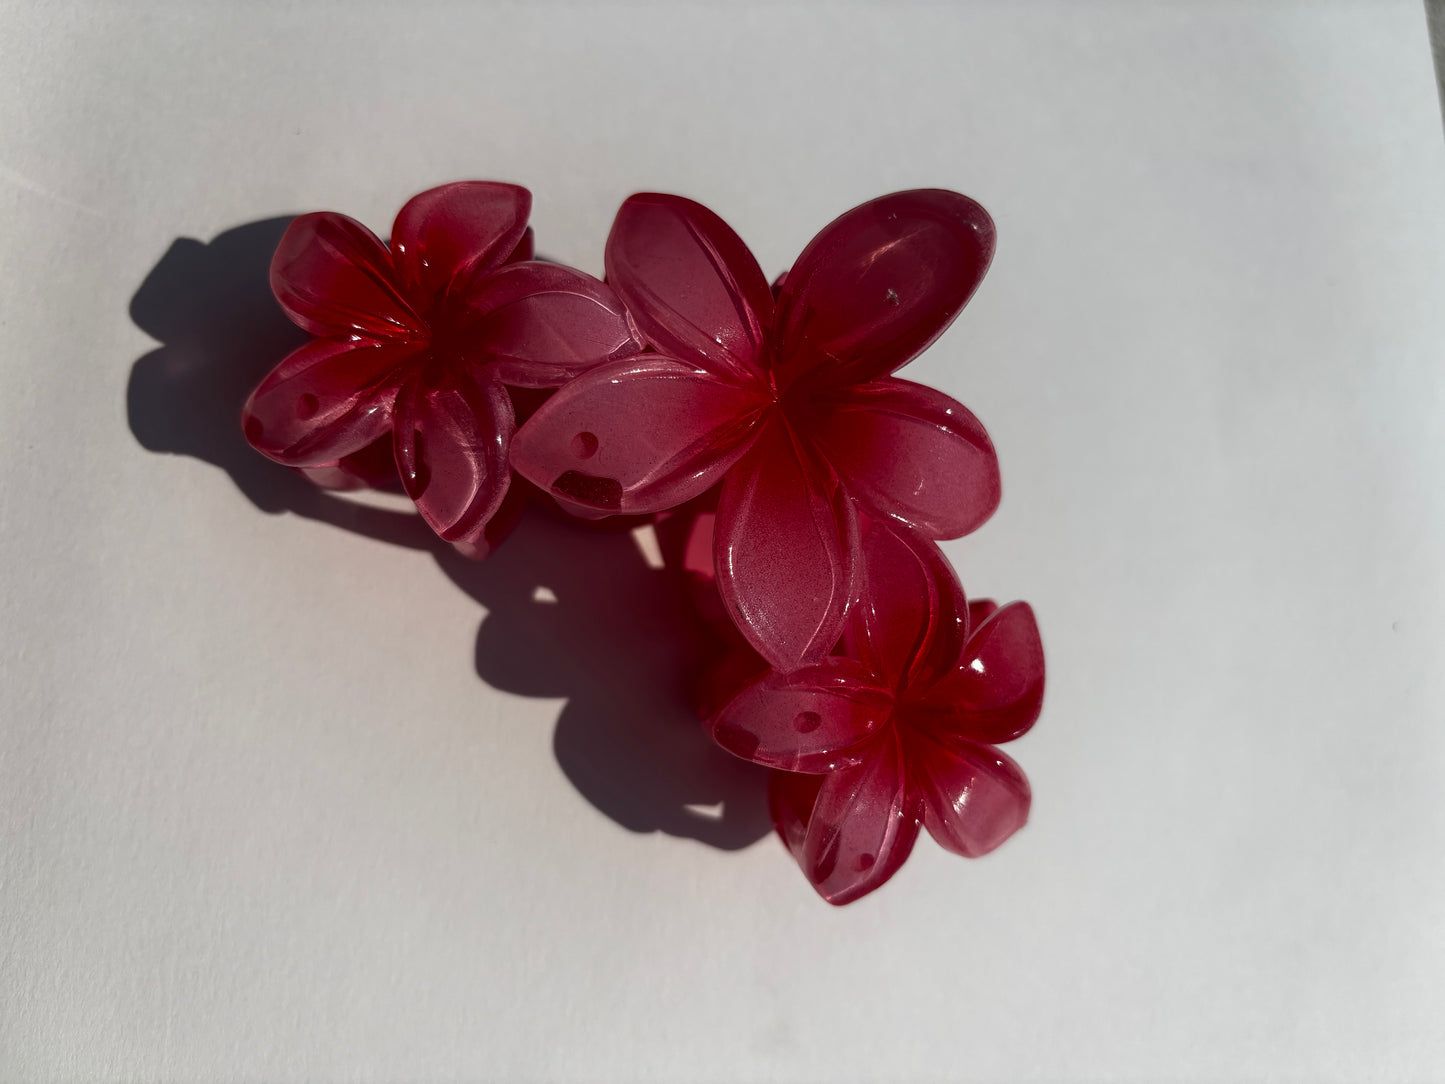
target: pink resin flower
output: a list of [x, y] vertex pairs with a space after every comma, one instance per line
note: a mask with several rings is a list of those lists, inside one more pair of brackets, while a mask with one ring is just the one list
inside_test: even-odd
[[958, 537], [977, 528], [994, 512], [1000, 496], [997, 462], [986, 432], [970, 412], [944, 394], [888, 375], [922, 351], [951, 323], [983, 277], [995, 246], [992, 222], [980, 205], [954, 192], [923, 190], [887, 195], [846, 212], [814, 238], [782, 281], [776, 299], [752, 254], [721, 219], [697, 203], [675, 196], [643, 193], [625, 201], [606, 245], [607, 275], [653, 352], [599, 367], [563, 388], [518, 432], [512, 455], [516, 470], [579, 514], [652, 513], [675, 507], [723, 479], [715, 538], [719, 588], [732, 616], [759, 652], [780, 671], [819, 661], [835, 646], [854, 592], [859, 510], [895, 519], [932, 538]]
[[480, 553], [488, 523], [506, 496], [510, 478], [509, 448], [516, 422], [507, 387], [554, 388], [598, 363], [638, 350], [617, 295], [600, 281], [570, 268], [531, 260], [530, 193], [519, 186], [490, 182], [457, 182], [426, 191], [407, 202], [394, 221], [390, 249], [359, 222], [331, 211], [304, 215], [289, 225], [270, 267], [272, 289], [294, 323], [318, 337], [283, 360], [251, 395], [243, 411], [244, 433], [255, 448], [281, 463], [300, 468], [339, 467], [314, 473], [324, 482], [347, 475], [343, 461], [389, 433], [401, 482], [428, 524], [443, 538]]
[[1038, 717], [1044, 689], [1044, 659], [1033, 612], [1023, 601], [999, 608], [990, 602], [967, 603], [947, 561], [931, 541], [911, 539], [875, 520], [864, 529], [864, 585], [844, 638], [848, 653], [789, 673], [768, 672], [744, 685], [707, 721], [716, 742], [740, 757], [777, 769], [771, 799], [776, 828], [819, 894], [834, 905], [848, 903], [882, 885], [907, 859], [922, 823], [944, 848], [971, 858], [991, 851], [1026, 822], [1031, 799], [1023, 771], [995, 746], [1024, 734]]

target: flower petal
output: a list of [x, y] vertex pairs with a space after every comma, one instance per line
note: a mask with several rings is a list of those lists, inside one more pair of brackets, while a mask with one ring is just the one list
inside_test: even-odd
[[503, 264], [523, 240], [531, 207], [531, 192], [520, 186], [497, 182], [469, 181], [446, 184], [423, 192], [409, 200], [398, 213], [392, 229], [391, 245], [399, 283], [414, 304], [427, 307], [443, 292], [462, 292], [479, 276]]
[[533, 260], [535, 252], [534, 229], [529, 225], [516, 246], [503, 263], [512, 263]]
[[608, 239], [605, 259], [607, 279], [623, 300], [651, 347], [686, 360], [706, 360], [741, 374], [760, 371], [766, 329], [771, 325], [773, 305], [770, 289], [754, 257], [740, 239], [717, 215], [694, 201], [671, 195], [644, 192], [628, 198], [619, 210]]
[[1045, 667], [1043, 651], [1034, 613], [1026, 602], [1014, 602], [996, 611], [971, 634], [956, 667], [933, 686], [919, 689], [917, 697], [909, 697], [909, 712], [917, 715], [918, 724], [936, 735], [951, 735], [992, 745], [1017, 738], [1033, 725], [1041, 710], [1045, 681]]
[[640, 346], [633, 338], [623, 306], [613, 291], [599, 280], [564, 266], [534, 261], [512, 263], [487, 276], [478, 286], [472, 305], [476, 318], [469, 326], [470, 334], [502, 383], [526, 387], [557, 387], [603, 361], [639, 352]]
[[715, 529], [715, 557], [719, 590], [743, 636], [776, 670], [787, 672], [822, 660], [838, 642], [855, 586], [858, 525], [855, 508], [826, 469], [801, 455], [784, 423], [771, 421], [743, 460], [726, 476]]
[[994, 226], [986, 211], [970, 198], [943, 190], [916, 190], [886, 195], [850, 210], [823, 229], [805, 249], [786, 276], [778, 301], [781, 356], [788, 371], [796, 374], [816, 370], [815, 376], [829, 383], [860, 382], [893, 371], [920, 353], [950, 325], [984, 276], [995, 248]]
[[513, 406], [504, 386], [495, 380], [452, 371], [442, 380], [436, 367], [430, 366], [405, 386], [398, 395], [393, 424], [395, 456], [404, 487], [428, 525], [443, 539], [482, 548], [488, 523], [506, 495], [510, 478], [508, 448], [514, 429]]
[[922, 796], [924, 825], [943, 848], [966, 857], [978, 857], [996, 848], [1026, 823], [1031, 803], [1031, 788], [1021, 768], [1010, 758], [991, 746], [958, 741], [947, 746], [919, 740], [909, 751], [909, 766]]
[[1001, 607], [992, 599], [969, 599], [968, 606], [968, 626], [970, 630], [975, 630], [994, 613]]
[[826, 776], [776, 771], [769, 776], [769, 808], [775, 829], [793, 857], [801, 866], [808, 825], [819, 790]]
[[710, 487], [748, 449], [762, 404], [757, 390], [680, 361], [655, 355], [640, 355], [590, 370], [561, 389], [519, 430], [512, 448], [512, 465], [525, 477], [566, 504], [600, 513], [653, 513], [679, 505]]
[[862, 763], [827, 774], [819, 790], [806, 831], [801, 863], [805, 874], [823, 898], [836, 906], [849, 903], [881, 886], [903, 865], [917, 838], [921, 809], [916, 798], [910, 794], [897, 734], [890, 728], [879, 734]]
[[[389, 424], [387, 431], [365, 447], [331, 462], [296, 469], [313, 484], [321, 488], [342, 491], [368, 488], [401, 492], [400, 478], [397, 473]], [[388, 402], [386, 415], [390, 418], [391, 406]]]
[[403, 298], [393, 277], [391, 258], [386, 246], [360, 222], [332, 211], [302, 215], [291, 222], [278, 245], [270, 266], [270, 282], [275, 297], [294, 323], [317, 336], [361, 335], [368, 338], [393, 339], [416, 337], [424, 333], [424, 323]]
[[859, 599], [851, 612], [849, 625], [851, 648], [886, 687], [894, 689], [913, 684], [930, 685], [955, 667], [968, 634], [968, 605], [954, 571], [936, 544], [880, 520], [869, 520], [863, 528]]
[[504, 497], [496, 511], [491, 514], [480, 532], [474, 532], [467, 539], [454, 542], [453, 549], [461, 555], [472, 560], [481, 560], [488, 556], [506, 539], [519, 523], [525, 510], [535, 493], [532, 487], [520, 479], [510, 478]]
[[856, 660], [836, 657], [785, 675], [770, 671], [738, 692], [706, 724], [717, 743], [735, 755], [766, 766], [797, 772], [825, 772], [857, 760], [849, 753], [891, 717], [893, 699], [890, 690], [878, 686], [871, 673]]
[[853, 387], [825, 401], [818, 418], [817, 438], [847, 489], [877, 515], [898, 518], [931, 538], [956, 538], [976, 530], [995, 512], [1002, 497], [998, 461], [985, 429], [965, 407], [934, 389], [907, 381], [886, 378]]
[[352, 339], [316, 339], [291, 353], [265, 378], [248, 399], [242, 410], [243, 431], [252, 446], [271, 458], [290, 466], [305, 467], [331, 462], [358, 451], [386, 433], [391, 423], [393, 402], [407, 363], [417, 357], [423, 347], [412, 344], [394, 344]]

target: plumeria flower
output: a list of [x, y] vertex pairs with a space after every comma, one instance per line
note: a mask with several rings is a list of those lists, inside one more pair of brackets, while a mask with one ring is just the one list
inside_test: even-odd
[[707, 721], [716, 742], [740, 757], [777, 769], [770, 798], [776, 827], [817, 892], [832, 904], [845, 904], [881, 886], [908, 858], [921, 825], [947, 850], [973, 858], [996, 848], [1027, 821], [1030, 787], [1019, 765], [995, 747], [1028, 731], [1039, 714], [1044, 690], [1044, 658], [1034, 615], [1027, 603], [968, 602], [937, 545], [872, 521], [863, 530], [864, 573], [861, 597], [849, 620], [845, 654], [787, 673], [768, 671], [741, 686]]
[[859, 506], [868, 514], [895, 519], [932, 538], [959, 537], [983, 524], [1001, 497], [996, 456], [982, 425], [962, 405], [932, 389], [888, 376], [927, 347], [953, 321], [984, 275], [994, 248], [993, 224], [981, 206], [956, 192], [921, 190], [885, 196], [848, 211], [815, 237], [781, 281], [776, 300], [754, 257], [722, 219], [695, 202], [671, 195], [645, 194], [629, 197], [618, 213], [606, 249], [606, 273], [652, 352], [596, 368], [563, 388], [520, 431], [512, 447], [515, 469], [579, 514], [654, 513], [679, 505], [723, 480], [715, 541], [719, 588], [734, 619], [760, 653], [779, 671], [821, 661], [838, 639], [854, 589]]
[[571, 268], [531, 260], [530, 193], [514, 184], [462, 181], [429, 190], [408, 201], [394, 221], [390, 248], [358, 221], [327, 211], [294, 219], [278, 246], [271, 268], [272, 291], [292, 321], [318, 338], [287, 356], [251, 395], [243, 411], [244, 432], [252, 445], [280, 463], [314, 470], [319, 480], [345, 476], [345, 460], [390, 432], [394, 457], [403, 485], [429, 526], [443, 538], [481, 552], [487, 525], [507, 494], [510, 476], [508, 451], [517, 422], [506, 386], [553, 388], [604, 361], [638, 351], [622, 306], [610, 287]]

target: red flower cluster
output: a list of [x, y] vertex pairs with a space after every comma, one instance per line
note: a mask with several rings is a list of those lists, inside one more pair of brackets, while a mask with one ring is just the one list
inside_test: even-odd
[[256, 449], [288, 466], [314, 468], [336, 463], [390, 433], [400, 480], [429, 526], [448, 541], [475, 545], [503, 500], [512, 477], [508, 455], [516, 420], [506, 386], [552, 389], [599, 363], [638, 350], [621, 305], [611, 288], [579, 271], [531, 259], [530, 194], [524, 187], [490, 182], [460, 182], [429, 190], [408, 201], [394, 221], [390, 249], [358, 221], [332, 211], [303, 215], [289, 226], [272, 261], [271, 286], [281, 306], [298, 326], [319, 337], [288, 356], [251, 395], [243, 410], [243, 432]]
[[707, 721], [717, 743], [739, 756], [775, 768], [771, 797], [774, 823], [813, 886], [829, 903], [845, 904], [877, 888], [904, 863], [922, 824], [944, 848], [970, 858], [992, 851], [1025, 823], [1030, 805], [1030, 787], [1021, 769], [994, 746], [1018, 738], [1033, 725], [1042, 704], [1045, 663], [1032, 609], [1023, 601], [1000, 607], [988, 600], [969, 602], [936, 544], [874, 519], [864, 526], [861, 550], [862, 584], [839, 650], [822, 662], [783, 674], [771, 669], [733, 689]]
[[[827, 226], [772, 288], [742, 240], [712, 211], [681, 197], [644, 193], [622, 204], [606, 246], [606, 282], [531, 258], [528, 192], [512, 185], [469, 181], [419, 194], [397, 215], [389, 248], [356, 221], [330, 212], [296, 219], [273, 260], [272, 288], [292, 320], [319, 337], [284, 360], [247, 401], [243, 422], [249, 442], [276, 461], [324, 473], [389, 433], [400, 478], [427, 523], [442, 537], [478, 553], [515, 470], [579, 516], [665, 513], [720, 485], [713, 549], [716, 586], [729, 616], [767, 671], [730, 691], [707, 724], [724, 749], [780, 770], [772, 802], [779, 831], [824, 899], [843, 904], [881, 885], [905, 859], [922, 824], [947, 848], [971, 856], [990, 851], [1025, 821], [1030, 791], [1020, 769], [992, 747], [1027, 730], [1041, 705], [1044, 661], [1030, 607], [968, 603], [934, 540], [959, 537], [984, 524], [1000, 502], [998, 462], [982, 424], [957, 401], [892, 375], [946, 330], [981, 281], [994, 251], [993, 221], [976, 202], [942, 189], [902, 192], [864, 203]], [[507, 387], [559, 388], [519, 430]]]

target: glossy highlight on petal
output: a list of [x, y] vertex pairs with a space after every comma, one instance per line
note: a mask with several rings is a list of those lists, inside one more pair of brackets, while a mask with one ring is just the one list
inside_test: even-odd
[[784, 279], [777, 303], [781, 351], [787, 370], [834, 384], [858, 383], [894, 371], [920, 353], [951, 324], [983, 278], [994, 252], [995, 233], [992, 221], [980, 204], [956, 192], [928, 189], [889, 194], [852, 209], [824, 228], [805, 249]]
[[879, 687], [868, 669], [853, 659], [832, 658], [786, 675], [771, 671], [741, 690], [708, 721], [709, 729], [719, 745], [738, 756], [766, 766], [797, 772], [825, 772], [856, 760], [850, 753], [891, 717], [893, 701], [889, 690]]
[[604, 514], [658, 512], [681, 504], [709, 488], [749, 449], [763, 404], [756, 390], [689, 364], [657, 355], [641, 355], [595, 368], [563, 387], [518, 432], [512, 447], [512, 462], [519, 473], [566, 504]]
[[784, 672], [821, 660], [838, 642], [855, 588], [858, 525], [856, 513], [834, 478], [800, 451], [783, 423], [768, 421], [756, 444], [726, 477], [714, 531], [718, 588], [741, 633], [774, 668]]
[[1010, 741], [1026, 732], [1035, 722], [1041, 710], [1045, 683], [1045, 666], [1043, 650], [1034, 612], [1026, 602], [1016, 602], [997, 610], [971, 634], [956, 666], [936, 683], [910, 698], [909, 709], [920, 725], [937, 734], [946, 734], [990, 744]]
[[302, 329], [319, 336], [360, 336], [385, 340], [412, 339], [425, 334], [425, 324], [402, 295], [394, 278], [390, 254], [384, 244], [360, 222], [332, 211], [300, 215], [288, 226], [271, 261], [270, 278], [273, 293], [290, 318]]
[[393, 402], [405, 368], [419, 355], [420, 346], [351, 339], [316, 339], [292, 352], [273, 370], [249, 397], [242, 411], [243, 433], [254, 448], [287, 466], [306, 467], [330, 463], [357, 452], [385, 434], [391, 424]]
[[957, 538], [974, 531], [991, 517], [1002, 499], [999, 464], [988, 434], [971, 412], [948, 396], [913, 382], [888, 378], [846, 389], [828, 402], [820, 417], [817, 434], [829, 460], [851, 494], [863, 502], [872, 514], [895, 517], [933, 539]]
[[557, 387], [602, 362], [639, 352], [640, 344], [634, 339], [622, 305], [614, 292], [601, 281], [567, 267], [535, 261], [512, 263], [485, 277], [472, 297], [469, 332], [497, 378], [508, 385], [533, 388]]
[[722, 219], [702, 205], [683, 197], [645, 192], [628, 198], [619, 210], [606, 246], [606, 278], [621, 297], [651, 347], [686, 361], [703, 360], [741, 374], [759, 371], [766, 331], [772, 324], [773, 302], [767, 281], [750, 251]]
[[395, 456], [404, 487], [428, 525], [444, 540], [480, 545], [489, 521], [504, 499], [510, 479], [507, 451], [514, 427], [513, 407], [505, 388], [494, 380], [475, 380], [464, 377], [437, 381], [434, 365], [409, 381], [397, 397], [393, 426]]
[[523, 241], [531, 208], [531, 194], [519, 185], [484, 181], [464, 181], [443, 185], [418, 194], [403, 206], [393, 225], [391, 244], [399, 284], [414, 304], [428, 306], [441, 294], [465, 289], [477, 277], [500, 266]]

